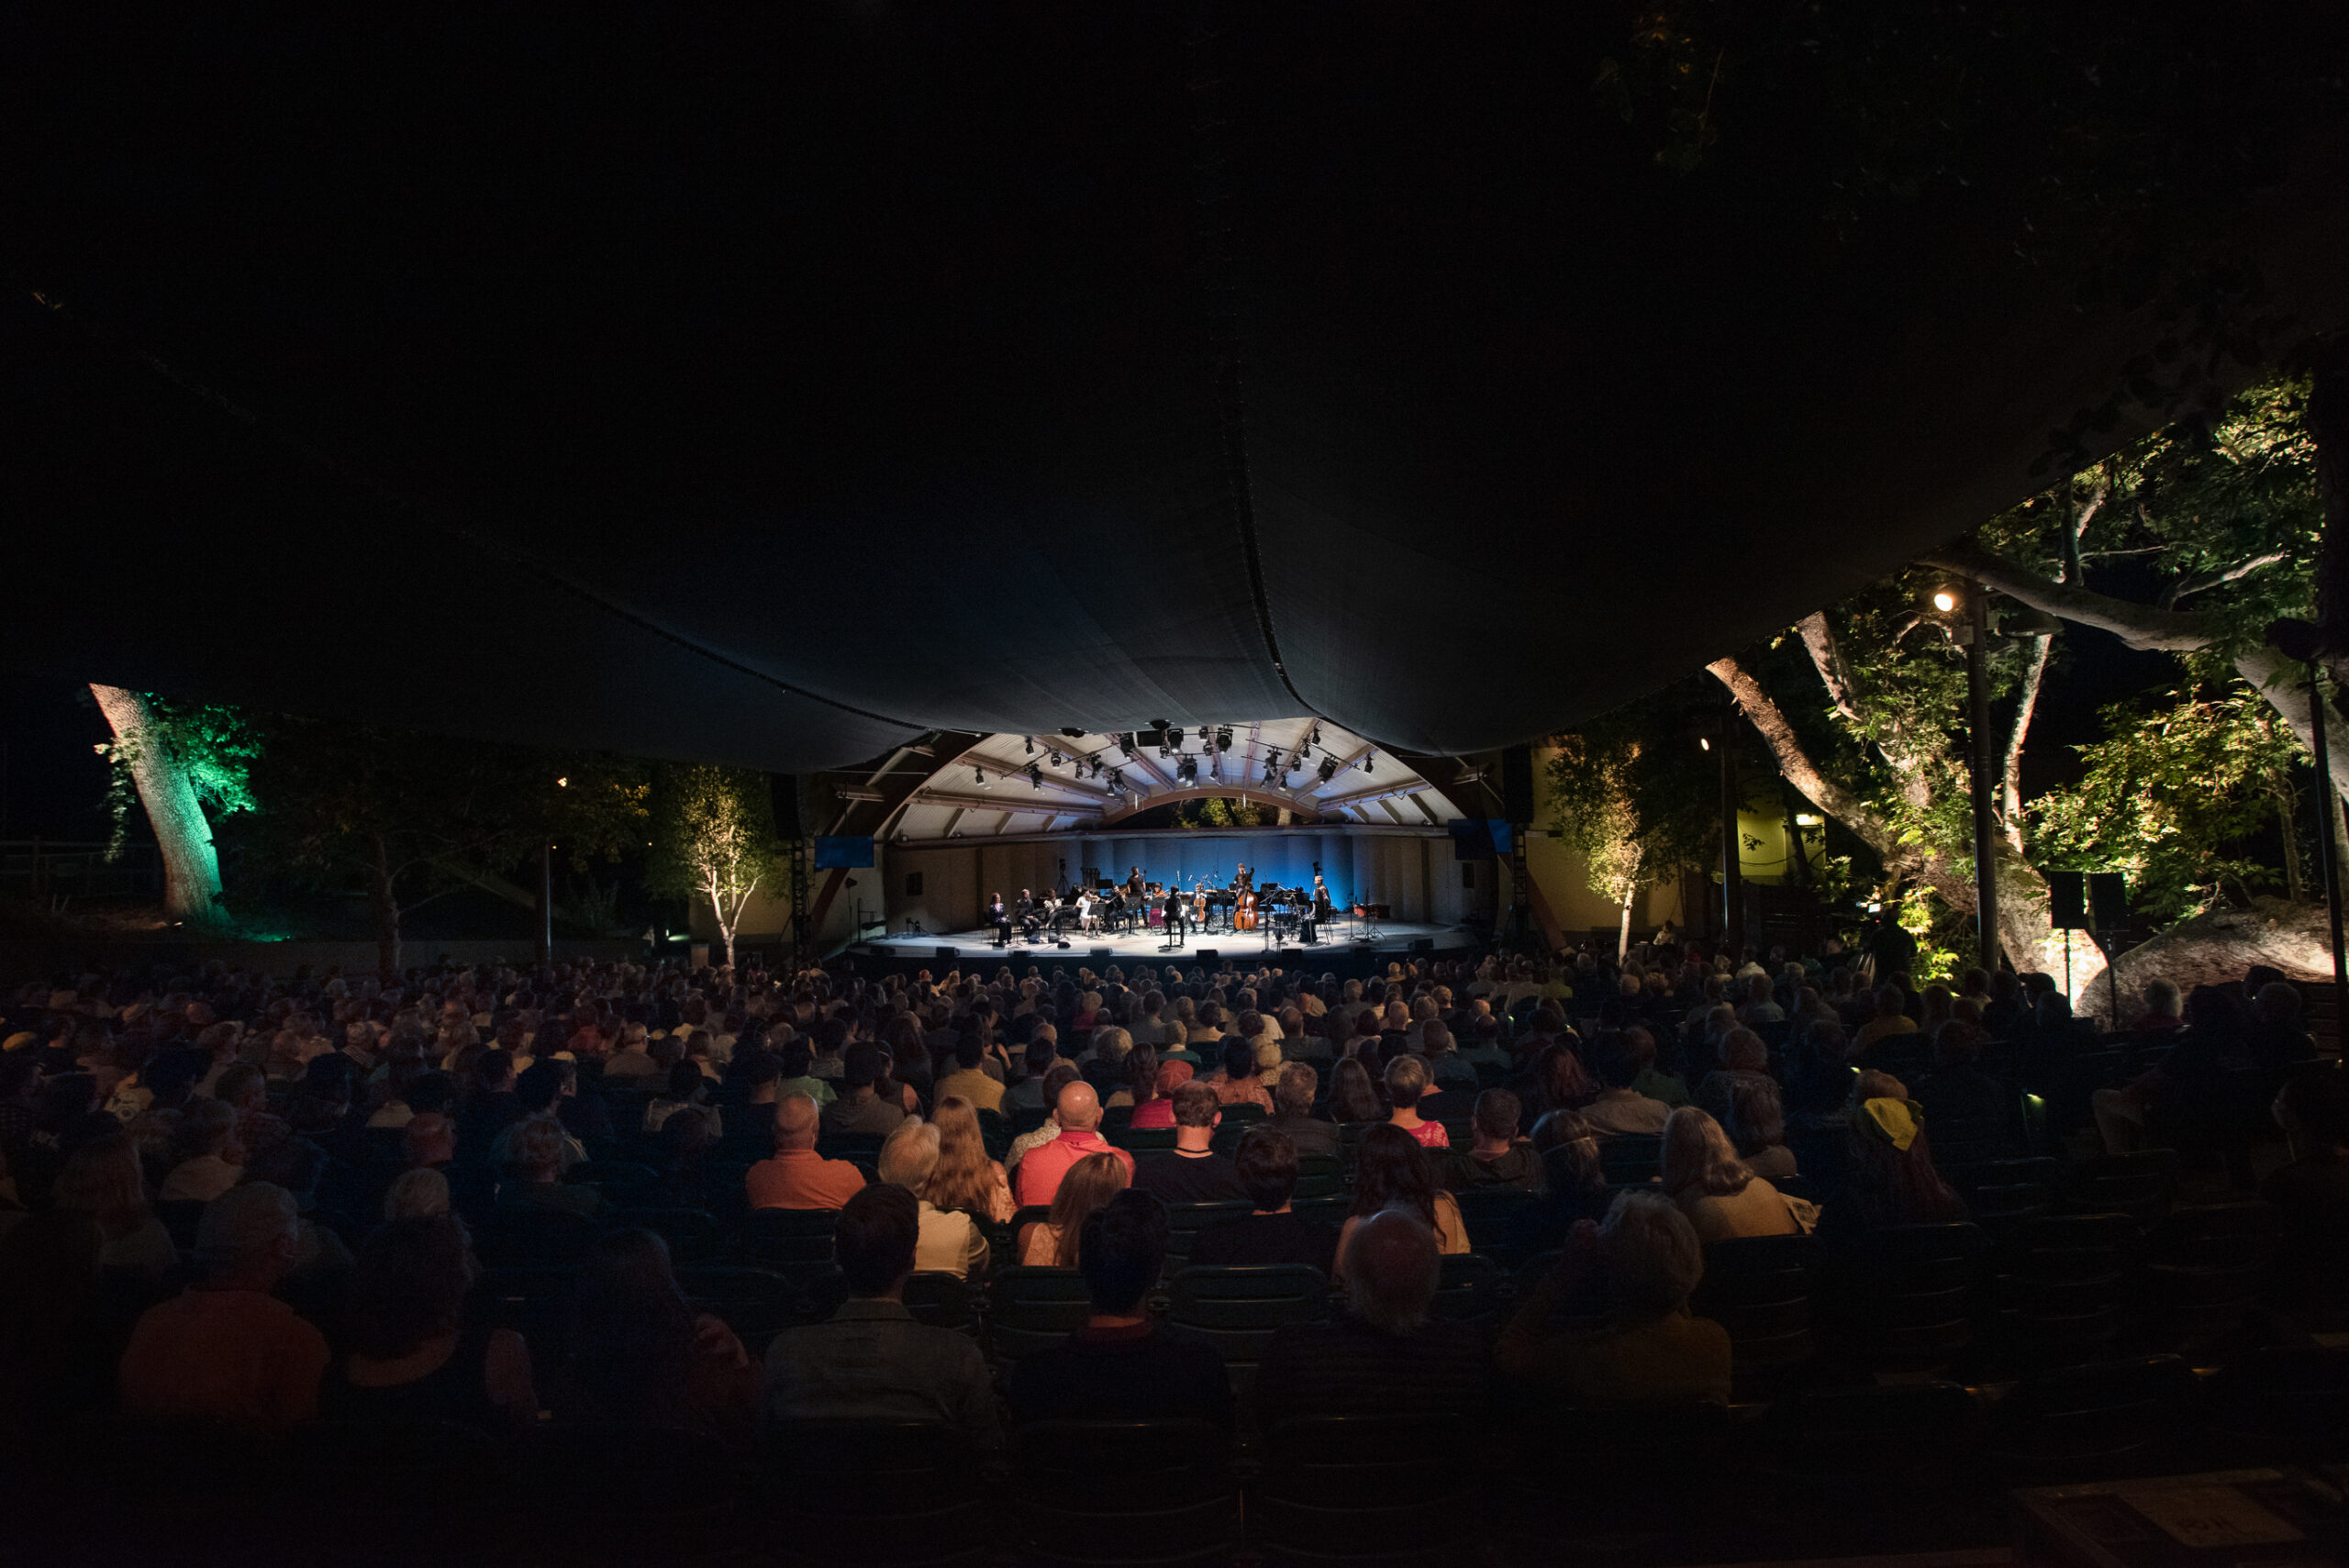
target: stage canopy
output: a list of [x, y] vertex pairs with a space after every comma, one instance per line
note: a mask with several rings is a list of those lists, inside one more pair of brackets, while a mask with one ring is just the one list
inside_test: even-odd
[[[446, 11], [250, 6], [121, 24], [106, 5], [28, 9], [10, 30], [1, 422], [15, 658], [82, 679], [468, 733], [814, 771], [879, 756], [927, 731], [1091, 736], [1247, 714], [1319, 718], [1383, 745], [1455, 754], [1537, 736], [1635, 695], [1802, 614], [2044, 485], [2051, 435], [2132, 380], [2180, 322], [2081, 295], [2078, 276], [2017, 250], [2044, 172], [2029, 159], [1868, 194], [1846, 224], [1802, 161], [1865, 154], [1807, 146], [1766, 84], [1724, 83], [1717, 150], [1684, 175], [1590, 83], [1631, 39], [1632, 13], [1606, 6], [858, 4]], [[2239, 197], [2193, 214], [2259, 276], [2278, 338], [2342, 321], [2349, 179], [2323, 137], [2244, 154]], [[2242, 72], [2241, 40], [2308, 56], [2293, 11], [2254, 6], [2214, 68]], [[2225, 147], [2226, 117], [2188, 81], [2176, 98], [2183, 133]]]

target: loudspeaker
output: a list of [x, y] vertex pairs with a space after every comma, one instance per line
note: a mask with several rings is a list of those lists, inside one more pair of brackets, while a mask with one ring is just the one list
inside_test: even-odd
[[2127, 929], [2131, 923], [2125, 875], [2119, 873], [2090, 873], [2087, 879], [2090, 918], [2095, 931], [2114, 932]]
[[951, 961], [957, 957], [958, 950], [952, 946], [941, 946], [934, 949], [934, 958]]
[[1532, 756], [1530, 743], [1505, 748], [1501, 754], [1501, 793], [1505, 817], [1511, 825], [1527, 825], [1533, 820], [1535, 813]]
[[2085, 929], [2088, 928], [2086, 873], [2075, 871], [2052, 871], [2044, 873], [2049, 887], [2051, 923], [2055, 929]]
[[787, 840], [805, 836], [802, 825], [802, 781], [800, 775], [792, 773], [770, 774], [772, 812], [778, 837]]
[[1434, 942], [1432, 938], [1418, 938], [1411, 941], [1409, 951], [1415, 953], [1431, 953], [1434, 950]]
[[1106, 962], [1114, 959], [1114, 950], [1107, 947], [1097, 947], [1089, 950], [1088, 958], [1092, 962]]
[[1219, 950], [1206, 949], [1197, 950], [1193, 956], [1197, 962], [1211, 965], [1220, 962], [1220, 955]]
[[1066, 940], [1057, 940], [1054, 944], [1057, 949], [1067, 950], [1073, 945]]

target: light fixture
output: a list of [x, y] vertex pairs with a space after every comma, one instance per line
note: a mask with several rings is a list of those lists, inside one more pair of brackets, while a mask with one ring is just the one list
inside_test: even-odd
[[1043, 784], [1041, 768], [1031, 762], [1028, 771], [1028, 777], [1032, 788], [1041, 790]]
[[1135, 739], [1131, 731], [1120, 734], [1119, 740], [1119, 747], [1122, 755], [1130, 759], [1135, 754]]
[[1178, 727], [1169, 728], [1166, 732], [1169, 745], [1179, 750], [1184, 744], [1186, 732], [1184, 728]]
[[1219, 751], [1228, 751], [1232, 744], [1233, 731], [1230, 725], [1219, 726], [1217, 732], [1217, 747]]
[[974, 777], [977, 786], [983, 788], [987, 787], [987, 783], [984, 769], [974, 766]]
[[1313, 725], [1308, 739], [1308, 745], [1319, 745], [1321, 741], [1321, 733], [1317, 720]]
[[1325, 783], [1332, 779], [1337, 769], [1337, 759], [1333, 757], [1325, 757], [1319, 770], [1319, 778]]
[[1931, 598], [1935, 610], [1944, 614], [1954, 612], [1957, 606], [1956, 595], [1945, 588], [1934, 592]]
[[1026, 754], [1032, 757], [1036, 751], [1032, 738], [1023, 736], [1023, 747]]
[[1375, 774], [1375, 752], [1365, 751], [1362, 763], [1363, 769], [1366, 774]]
[[1699, 737], [1700, 749], [1709, 751], [1710, 748], [1710, 742], [1709, 738], [1704, 737]]
[[1816, 814], [1798, 813], [1795, 817], [1796, 825], [1804, 828], [1814, 828], [1823, 825], [1823, 818]]
[[1109, 781], [1112, 790], [1117, 793], [1125, 793], [1125, 784], [1122, 770], [1112, 768], [1109, 773]]
[[568, 787], [568, 780], [567, 776], [559, 776], [555, 782], [559, 787]]

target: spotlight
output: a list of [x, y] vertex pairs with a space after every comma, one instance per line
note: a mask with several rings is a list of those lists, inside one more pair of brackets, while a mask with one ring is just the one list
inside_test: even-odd
[[1337, 770], [1337, 760], [1333, 757], [1325, 757], [1319, 770], [1319, 778], [1325, 783], [1332, 779]]
[[1167, 729], [1166, 733], [1169, 745], [1179, 750], [1184, 744], [1186, 732], [1184, 728], [1177, 727]]
[[1135, 737], [1130, 731], [1120, 735], [1119, 740], [1119, 747], [1121, 754], [1130, 759], [1135, 754]]
[[1063, 763], [1063, 754], [1055, 748], [1049, 754], [1049, 762], [1051, 766], [1056, 770]]
[[1308, 745], [1319, 745], [1321, 741], [1321, 733], [1317, 721], [1312, 727], [1308, 739]]
[[1035, 752], [1035, 747], [1032, 738], [1023, 736], [1023, 745], [1026, 755], [1033, 756]]
[[1217, 732], [1217, 750], [1221, 751], [1228, 751], [1232, 744], [1233, 731], [1230, 725], [1219, 726]]
[[1121, 769], [1113, 768], [1109, 772], [1109, 784], [1114, 792], [1121, 794], [1125, 792], [1125, 782]]
[[1375, 774], [1375, 752], [1365, 751], [1361, 766], [1366, 774]]
[[974, 780], [978, 787], [984, 788], [987, 787], [987, 781], [983, 768], [974, 767]]
[[1707, 751], [1710, 751], [1710, 741], [1709, 737], [1699, 737], [1700, 749]]
[[1031, 762], [1028, 771], [1028, 778], [1032, 787], [1041, 790], [1043, 784], [1041, 767]]
[[1960, 597], [1953, 588], [1943, 587], [1935, 590], [1931, 596], [1931, 602], [1934, 611], [1947, 615], [1956, 610], [1960, 605]]

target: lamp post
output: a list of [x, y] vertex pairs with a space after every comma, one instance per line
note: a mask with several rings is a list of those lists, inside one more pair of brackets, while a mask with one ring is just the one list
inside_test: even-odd
[[1721, 798], [1722, 877], [1724, 906], [1724, 929], [1733, 965], [1742, 961], [1744, 951], [1744, 929], [1740, 836], [1738, 818], [1739, 787], [1734, 749], [1734, 707], [1721, 707], [1719, 743]]
[[2304, 662], [2307, 673], [2312, 757], [2316, 777], [2320, 863], [2328, 914], [2336, 999], [2349, 997], [2349, 953], [2344, 953], [2343, 901], [2336, 849], [2336, 792], [2331, 780], [2326, 705], [2321, 693], [2320, 654], [2321, 645], [2318, 627], [2304, 620], [2282, 619], [2270, 624], [2266, 633], [2268, 639], [2289, 657]]
[[1995, 820], [1993, 804], [1998, 787], [1991, 748], [1987, 662], [1988, 638], [1987, 595], [1979, 584], [1967, 583], [1937, 589], [1932, 595], [1932, 608], [1954, 620], [1956, 639], [1965, 648], [1969, 706], [1969, 758], [1975, 848], [1979, 963], [1987, 973], [1997, 973], [2002, 951], [1998, 934], [1998, 894], [1995, 865]]

